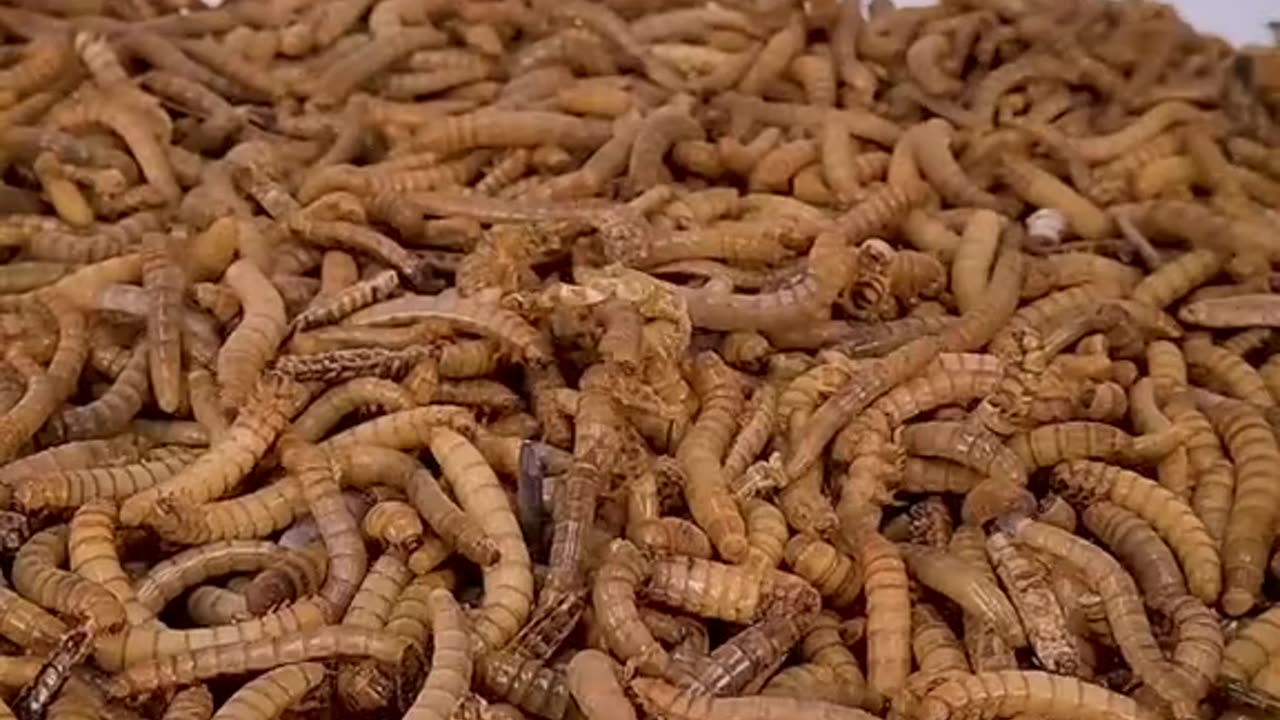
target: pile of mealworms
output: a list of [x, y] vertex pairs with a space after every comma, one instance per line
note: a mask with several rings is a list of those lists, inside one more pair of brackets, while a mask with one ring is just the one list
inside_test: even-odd
[[969, 720], [1262, 720], [1280, 711], [1280, 294], [1272, 294], [1280, 240], [1280, 106], [1257, 87], [1256, 59], [1191, 28], [1168, 6], [1143, 0], [949, 0], [925, 8], [853, 0], [7, 0], [0, 16], [0, 719], [180, 720], [357, 717], [423, 720]]

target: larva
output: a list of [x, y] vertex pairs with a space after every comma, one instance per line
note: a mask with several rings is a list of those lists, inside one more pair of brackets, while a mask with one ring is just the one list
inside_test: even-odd
[[436, 588], [428, 597], [432, 620], [433, 650], [431, 669], [421, 690], [405, 716], [414, 720], [442, 719], [449, 717], [471, 684], [472, 664], [470, 640], [467, 635], [465, 619], [450, 591]]
[[282, 440], [282, 462], [289, 472], [297, 477], [308, 508], [317, 525], [329, 556], [329, 568], [318, 594], [326, 605], [331, 617], [339, 617], [345, 612], [367, 570], [368, 562], [365, 546], [356, 521], [340, 495], [338, 481], [338, 465], [325, 450], [286, 435]]
[[256, 720], [278, 716], [282, 712], [300, 699], [326, 677], [327, 672], [323, 664], [315, 662], [304, 662], [277, 667], [248, 682], [233, 694], [212, 716], [218, 720]]
[[57, 568], [67, 558], [68, 525], [58, 525], [37, 533], [21, 548], [15, 558], [12, 579], [16, 590], [41, 605], [76, 616], [105, 631], [115, 631], [126, 623], [125, 609], [118, 599], [99, 584]]
[[121, 504], [120, 515], [122, 524], [133, 527], [164, 508], [157, 508], [158, 500], [167, 498], [178, 507], [195, 504], [220, 497], [252, 470], [276, 438], [311, 395], [307, 388], [289, 379], [268, 373], [258, 385], [257, 389], [231, 426], [224, 440], [211, 448], [172, 478], [132, 495]]
[[488, 648], [500, 647], [516, 633], [530, 613], [533, 593], [533, 581], [528, 551], [514, 513], [493, 472], [473, 445], [457, 433], [443, 427], [432, 432], [430, 447], [461, 506], [476, 521], [498, 549], [499, 560], [484, 570], [486, 591], [482, 614], [473, 620], [477, 638]]

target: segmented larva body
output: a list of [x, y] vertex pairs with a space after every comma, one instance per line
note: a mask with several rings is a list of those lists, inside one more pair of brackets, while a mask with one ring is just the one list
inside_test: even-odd
[[201, 454], [199, 450], [181, 447], [162, 447], [148, 453], [147, 459], [126, 464], [59, 470], [35, 476], [21, 478], [14, 485], [14, 502], [26, 512], [76, 507], [94, 498], [120, 500], [169, 479], [186, 467]]
[[495, 474], [478, 450], [462, 436], [445, 428], [438, 428], [431, 433], [430, 444], [431, 450], [463, 509], [481, 528], [498, 549], [499, 560], [484, 569], [485, 594], [480, 614], [472, 619], [475, 636], [490, 649], [501, 647], [516, 633], [530, 614], [533, 594], [533, 581], [529, 553], [514, 512]]
[[721, 459], [736, 427], [736, 417], [742, 411], [743, 399], [727, 368], [715, 354], [705, 353], [697, 359], [699, 394], [703, 396], [701, 413], [681, 442], [676, 455], [688, 480], [685, 490], [693, 517], [706, 532], [721, 555], [732, 562], [745, 558], [748, 546], [745, 522], [736, 504], [729, 494]]
[[121, 504], [120, 513], [121, 524], [135, 527], [149, 517], [162, 515], [159, 501], [163, 498], [174, 502], [176, 506], [193, 505], [225, 495], [233, 485], [247, 475], [263, 456], [279, 434], [311, 396], [311, 389], [284, 377], [269, 372], [257, 385], [246, 406], [241, 409], [223, 441], [215, 445], [172, 478], [132, 495]]
[[764, 720], [783, 717], [815, 717], [827, 720], [869, 720], [875, 716], [861, 710], [810, 700], [800, 700], [788, 697], [766, 697], [762, 696], [719, 698], [706, 694], [692, 693], [661, 680], [649, 678], [636, 678], [630, 682], [631, 690], [636, 694], [641, 708], [650, 714], [684, 720]]
[[1081, 515], [1085, 526], [1114, 552], [1131, 571], [1150, 604], [1157, 605], [1164, 600], [1186, 594], [1186, 584], [1176, 559], [1162, 539], [1141, 517], [1113, 503], [1101, 501], [1089, 505]]
[[897, 547], [912, 575], [922, 584], [947, 596], [968, 612], [988, 619], [1013, 647], [1026, 646], [1027, 638], [1018, 614], [999, 586], [983, 572], [944, 550], [900, 542]]
[[130, 625], [152, 619], [153, 613], [150, 609], [138, 602], [133, 585], [123, 569], [116, 548], [116, 529], [117, 513], [115, 504], [108, 500], [96, 499], [81, 505], [76, 511], [70, 523], [67, 542], [68, 565], [72, 572], [91, 582], [96, 583], [105, 589], [123, 605]]
[[371, 278], [354, 284], [318, 301], [293, 318], [289, 326], [290, 332], [299, 332], [323, 325], [334, 323], [365, 307], [389, 298], [401, 288], [399, 276], [395, 271], [383, 271]]
[[1223, 442], [1235, 463], [1236, 485], [1234, 500], [1223, 536], [1222, 547], [1224, 590], [1222, 600], [1223, 610], [1236, 617], [1246, 612], [1260, 597], [1271, 542], [1274, 538], [1280, 499], [1280, 485], [1273, 481], [1280, 463], [1280, 450], [1270, 426], [1256, 408], [1244, 402], [1225, 401], [1205, 409], [1207, 415], [1222, 437]]
[[1166, 660], [1153, 635], [1135, 583], [1119, 563], [1107, 553], [1087, 541], [1050, 526], [1025, 520], [1001, 520], [1016, 542], [1061, 559], [1080, 571], [1092, 587], [1097, 588], [1106, 609], [1107, 617], [1122, 655], [1135, 673], [1163, 699], [1180, 709], [1199, 701], [1173, 670], [1174, 666]]
[[365, 515], [361, 525], [365, 535], [394, 547], [399, 547], [411, 551], [421, 544], [424, 528], [417, 510], [405, 503], [393, 500], [386, 500], [375, 504]]
[[12, 579], [15, 589], [41, 606], [78, 617], [104, 631], [114, 631], [124, 626], [126, 619], [125, 608], [118, 599], [99, 584], [58, 568], [67, 559], [69, 528], [65, 525], [56, 525], [34, 535], [19, 550], [14, 560]]
[[146, 233], [142, 239], [143, 283], [154, 299], [154, 313], [147, 318], [149, 365], [152, 389], [158, 405], [164, 412], [175, 413], [180, 405], [182, 392], [180, 311], [186, 286], [185, 276], [172, 257], [168, 235], [160, 233]]
[[1007, 713], [1014, 715], [1023, 713], [1053, 720], [1155, 720], [1156, 715], [1131, 699], [1080, 679], [1036, 671], [1004, 671], [952, 677], [930, 691], [921, 701], [913, 716], [925, 720], [948, 720], [965, 716], [969, 713]]
[[298, 478], [303, 496], [321, 534], [329, 559], [329, 567], [319, 595], [330, 608], [331, 615], [335, 619], [345, 613], [368, 569], [367, 552], [357, 522], [340, 494], [337, 462], [325, 451], [312, 444], [286, 436], [282, 441], [282, 462], [289, 472]]
[[201, 585], [190, 592], [185, 603], [187, 614], [196, 625], [208, 627], [209, 626], [224, 625], [250, 620], [253, 616], [248, 612], [246, 600], [241, 593], [211, 585]]
[[208, 647], [134, 664], [112, 677], [107, 686], [108, 695], [118, 698], [196, 682], [230, 674], [241, 674], [277, 667], [292, 659], [303, 661], [335, 657], [370, 657], [411, 673], [417, 661], [414, 649], [409, 641], [377, 631], [339, 626], [326, 626], [238, 644]]
[[408, 568], [402, 551], [391, 549], [383, 553], [369, 568], [342, 619], [342, 624], [373, 629], [382, 629], [397, 598], [412, 576]]
[[42, 652], [53, 649], [61, 638], [67, 631], [67, 626], [59, 619], [34, 603], [30, 602], [11, 590], [0, 588], [0, 635], [10, 641], [25, 646], [35, 648]]
[[1245, 683], [1266, 666], [1270, 659], [1280, 654], [1280, 607], [1269, 609], [1246, 622], [1240, 630], [1225, 647], [1222, 659], [1221, 674], [1225, 677], [1235, 681]]
[[411, 720], [447, 720], [461, 701], [471, 684], [473, 665], [471, 654], [471, 643], [468, 637], [466, 621], [461, 609], [449, 591], [437, 588], [429, 595], [428, 600], [432, 615], [433, 653], [430, 672], [420, 692], [405, 716]]
[[1136, 514], [1151, 525], [1170, 546], [1178, 557], [1192, 593], [1207, 603], [1216, 602], [1221, 591], [1223, 559], [1204, 525], [1181, 499], [1151, 480], [1123, 468], [1090, 461], [1070, 461], [1054, 468], [1054, 484], [1069, 500], [1086, 503], [1106, 499]]
[[963, 647], [942, 616], [934, 606], [918, 601], [912, 608], [912, 648], [920, 674], [933, 675], [942, 673], [969, 672], [970, 668]]
[[1082, 663], [1063, 611], [1049, 585], [1049, 571], [1034, 558], [1013, 545], [1009, 538], [998, 532], [987, 537], [987, 550], [1017, 612], [1032, 647], [1040, 661], [1048, 670], [1067, 675], [1079, 675]]
[[861, 533], [864, 572], [866, 576], [867, 614], [867, 677], [869, 688], [883, 697], [893, 697], [906, 681], [910, 668], [911, 657], [910, 638], [910, 602], [905, 564], [894, 546], [873, 530]]
[[315, 662], [305, 662], [277, 667], [248, 682], [233, 694], [217, 711], [213, 716], [217, 720], [263, 720], [277, 716], [300, 699], [323, 681], [327, 673], [323, 664]]

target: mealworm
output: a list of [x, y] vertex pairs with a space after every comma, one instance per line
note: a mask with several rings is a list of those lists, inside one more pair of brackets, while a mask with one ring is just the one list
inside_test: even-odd
[[609, 656], [597, 650], [588, 649], [577, 652], [570, 661], [565, 674], [570, 692], [583, 714], [590, 720], [616, 717], [620, 720], [635, 720], [635, 711], [625, 695], [618, 678], [619, 669]]
[[684, 490], [695, 519], [724, 557], [733, 561], [744, 559], [748, 547], [745, 524], [737, 507], [728, 494], [728, 485], [719, 459], [731, 439], [736, 423], [734, 418], [742, 409], [743, 400], [727, 367], [713, 354], [699, 355], [697, 363], [698, 372], [695, 379], [703, 399], [703, 410], [678, 447], [676, 456], [689, 481]]
[[279, 294], [267, 278], [248, 260], [239, 260], [227, 269], [225, 279], [239, 297], [243, 315], [240, 325], [229, 336], [218, 353], [217, 370], [218, 380], [223, 392], [223, 403], [228, 407], [235, 407], [243, 401], [275, 352], [285, 333], [285, 310]]
[[396, 324], [411, 320], [439, 319], [458, 325], [461, 329], [491, 336], [515, 350], [529, 362], [542, 362], [551, 356], [546, 339], [535, 329], [516, 314], [479, 300], [446, 293], [438, 296], [407, 295], [373, 305], [355, 313], [347, 321], [359, 325], [373, 325]]
[[368, 565], [366, 550], [356, 522], [339, 493], [337, 463], [324, 451], [313, 445], [286, 435], [281, 441], [282, 463], [299, 481], [304, 499], [318, 527], [329, 557], [329, 568], [318, 595], [324, 602], [330, 616], [335, 619], [345, 612], [366, 572]]
[[0, 77], [0, 87], [16, 96], [25, 94], [49, 83], [61, 73], [65, 65], [74, 58], [71, 39], [66, 32], [40, 33], [30, 38], [23, 50], [23, 59], [11, 67], [7, 67]]
[[58, 323], [58, 343], [47, 368], [31, 378], [24, 393], [15, 406], [0, 419], [0, 461], [13, 460], [20, 446], [31, 438], [73, 390], [88, 355], [88, 344], [84, 316], [57, 293], [42, 296], [40, 301]]
[[976, 569], [950, 556], [945, 552], [911, 544], [899, 544], [898, 549], [912, 575], [923, 584], [949, 597], [971, 614], [989, 620], [1013, 647], [1025, 646], [1027, 639], [1021, 621], [1010, 601], [992, 580]]
[[277, 716], [322, 682], [327, 673], [323, 664], [314, 662], [304, 662], [277, 667], [245, 684], [222, 704], [213, 716], [218, 720], [258, 720]]
[[477, 450], [465, 438], [445, 428], [439, 428], [432, 432], [430, 442], [431, 450], [464, 510], [480, 525], [484, 532], [498, 548], [499, 560], [484, 569], [486, 592], [481, 614], [473, 620], [476, 637], [488, 648], [501, 647], [507, 639], [513, 636], [529, 615], [533, 592], [529, 555], [514, 514], [492, 471]]
[[460, 702], [471, 682], [472, 668], [471, 646], [466, 631], [466, 623], [461, 610], [448, 591], [436, 589], [427, 597], [432, 616], [433, 652], [430, 672], [417, 697], [405, 716], [414, 720], [442, 719], [449, 717]]
[[181, 336], [178, 313], [182, 295], [185, 290], [184, 275], [172, 259], [168, 236], [156, 233], [144, 234], [142, 246], [143, 283], [154, 299], [154, 313], [147, 318], [148, 354], [152, 391], [160, 408], [169, 413], [176, 412], [181, 401], [182, 386], [181, 363]]
[[121, 504], [120, 513], [121, 523], [127, 526], [135, 526], [157, 513], [157, 501], [163, 499], [170, 505], [193, 505], [222, 496], [237, 482], [247, 475], [312, 393], [305, 387], [288, 379], [267, 373], [257, 386], [247, 406], [242, 409], [223, 441], [215, 445], [176, 475], [165, 481], [132, 495]]
[[1192, 375], [1202, 382], [1221, 389], [1231, 396], [1262, 406], [1273, 406], [1275, 402], [1257, 371], [1243, 359], [1213, 344], [1207, 336], [1196, 334], [1188, 337], [1183, 346], [1184, 354]]
[[666, 676], [670, 671], [672, 660], [641, 621], [635, 597], [640, 585], [647, 581], [652, 571], [652, 564], [634, 545], [624, 540], [616, 540], [611, 543], [603, 565], [597, 572], [593, 586], [593, 607], [605, 640], [612, 652], [624, 661], [633, 663], [645, 672], [659, 676]]
[[1106, 499], [1138, 515], [1152, 525], [1178, 556], [1192, 593], [1206, 602], [1216, 601], [1222, 585], [1220, 573], [1221, 563], [1213, 541], [1204, 526], [1180, 498], [1146, 478], [1125, 469], [1089, 461], [1070, 461], [1054, 469], [1054, 485], [1069, 499], [1087, 502]]
[[727, 720], [732, 717], [741, 720], [762, 720], [775, 717], [819, 717], [834, 720], [866, 720], [874, 716], [860, 710], [812, 700], [801, 700], [785, 697], [756, 697], [720, 698], [688, 692], [659, 679], [637, 678], [630, 682], [631, 690], [637, 695], [641, 708], [649, 713], [685, 720]]
[[1150, 604], [1157, 605], [1166, 600], [1186, 594], [1186, 585], [1176, 559], [1156, 532], [1138, 516], [1117, 505], [1105, 501], [1090, 504], [1081, 515], [1086, 527], [1103, 541], [1132, 571], [1146, 598], [1150, 598]]
[[205, 626], [223, 625], [248, 620], [252, 617], [248, 611], [245, 599], [241, 593], [210, 585], [201, 585], [190, 592], [187, 597], [186, 610], [188, 615], [196, 625]]
[[1177, 674], [1169, 671], [1170, 666], [1155, 641], [1133, 580], [1113, 558], [1088, 542], [1046, 525], [1023, 519], [1009, 522], [1001, 521], [1016, 541], [1059, 558], [1078, 569], [1088, 577], [1089, 584], [1099, 589], [1120, 651], [1137, 674], [1167, 702], [1176, 708], [1199, 700], [1190, 695], [1190, 691], [1178, 681]]
[[[241, 591], [246, 598], [247, 609], [255, 616], [262, 616], [291, 599], [309, 597], [319, 588], [327, 572], [328, 558], [323, 541], [315, 537], [319, 533], [313, 523], [305, 537], [295, 548], [291, 548], [268, 560], [267, 564], [244, 585]], [[314, 603], [307, 603], [308, 608], [319, 607]]]
[[412, 551], [422, 542], [423, 525], [416, 509], [402, 502], [391, 500], [377, 502], [366, 514], [362, 523], [362, 531], [367, 536], [391, 546], [403, 548]]
[[134, 349], [123, 367], [108, 390], [90, 403], [64, 410], [49, 419], [38, 436], [44, 442], [71, 441], [108, 435], [121, 432], [139, 411], [149, 396], [147, 372], [148, 362], [148, 347], [144, 344]]
[[411, 449], [423, 447], [429, 443], [429, 437], [436, 427], [448, 427], [470, 435], [474, 430], [475, 424], [473, 413], [462, 407], [445, 405], [428, 405], [388, 414], [355, 426], [332, 436], [324, 442], [325, 446], [333, 448], [355, 445], [370, 445], [398, 449]]
[[151, 619], [154, 612], [137, 601], [134, 589], [120, 562], [115, 546], [117, 513], [114, 503], [95, 498], [77, 509], [70, 523], [67, 544], [68, 565], [72, 572], [105, 589], [123, 605], [130, 624], [137, 624]]
[[26, 600], [16, 593], [0, 587], [0, 635], [10, 641], [33, 649], [38, 652], [42, 652], [53, 649], [67, 630], [67, 626], [60, 620], [36, 604]]
[[50, 203], [59, 217], [73, 227], [87, 227], [94, 222], [94, 213], [78, 186], [70, 180], [58, 160], [51, 153], [41, 153], [36, 159], [32, 167]]
[[1094, 684], [1075, 678], [1035, 671], [1002, 671], [958, 676], [948, 679], [928, 692], [915, 710], [915, 716], [929, 720], [947, 720], [967, 712], [989, 712], [991, 707], [998, 705], [1009, 713], [1032, 713], [1051, 718], [1123, 718], [1127, 720], [1149, 720], [1158, 716], [1135, 701]]
[[[1144, 378], [1133, 385], [1130, 389], [1130, 411], [1137, 429], [1145, 433], [1159, 432], [1172, 426], [1173, 422], [1159, 407], [1155, 391], [1155, 381]], [[1184, 499], [1189, 499], [1192, 490], [1188, 454], [1185, 447], [1178, 447], [1171, 452], [1157, 464], [1157, 476], [1161, 484]]]
[[735, 695], [754, 692], [763, 682], [765, 677], [781, 664], [786, 655], [804, 634], [808, 624], [807, 617], [774, 616], [766, 618], [746, 628], [716, 648], [698, 667], [688, 682], [709, 695]]
[[284, 553], [273, 544], [263, 541], [222, 541], [191, 548], [156, 564], [135, 586], [137, 603], [156, 614], [188, 587], [223, 574], [256, 570]]
[[[66, 634], [30, 681], [22, 688], [13, 702], [23, 717], [43, 715], [47, 705], [53, 714], [59, 714], [51, 703], [66, 685], [72, 668], [83, 660], [89, 649], [93, 634], [88, 628], [80, 627]], [[66, 695], [81, 692], [83, 688], [77, 683], [67, 690]]]
[[912, 624], [912, 649], [920, 673], [927, 676], [969, 671], [969, 665], [959, 641], [936, 608], [926, 603], [914, 603], [911, 610]]
[[54, 125], [59, 129], [98, 124], [108, 127], [122, 139], [129, 148], [145, 178], [165, 202], [176, 202], [181, 196], [181, 190], [174, 176], [174, 170], [158, 138], [154, 136], [144, 116], [122, 99], [101, 94], [89, 94], [76, 105], [70, 106], [53, 118]]
[[1224, 591], [1222, 597], [1223, 608], [1229, 615], [1239, 616], [1255, 603], [1259, 591], [1259, 583], [1264, 579], [1267, 556], [1266, 546], [1275, 532], [1275, 505], [1271, 499], [1276, 487], [1267, 479], [1278, 456], [1275, 439], [1268, 425], [1257, 410], [1245, 403], [1226, 401], [1204, 409], [1205, 413], [1219, 433], [1235, 464], [1236, 482], [1234, 499], [1222, 539], [1222, 552]]
[[96, 583], [57, 568], [67, 557], [67, 539], [70, 531], [66, 525], [57, 525], [37, 533], [23, 545], [15, 557], [12, 578], [15, 589], [40, 605], [79, 617], [93, 626], [109, 632], [119, 629], [126, 623], [125, 607], [111, 593]]

